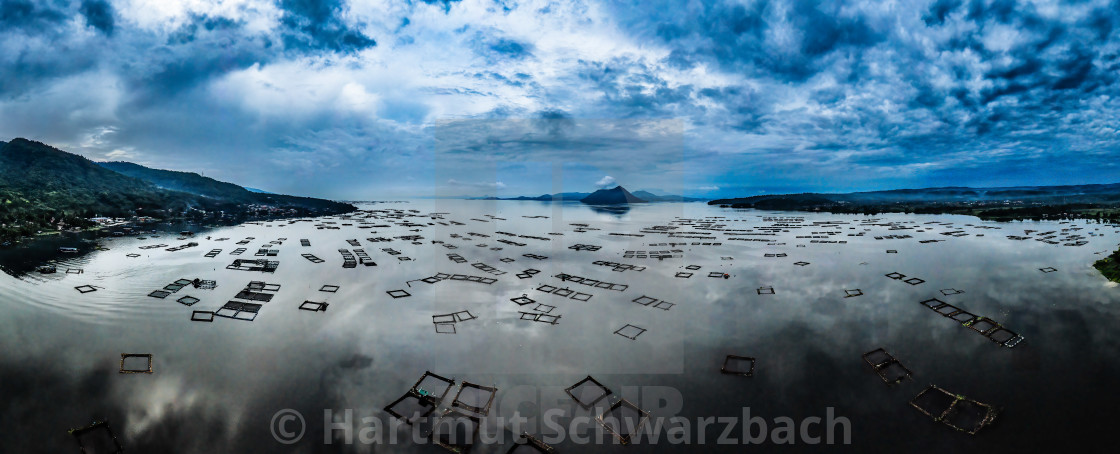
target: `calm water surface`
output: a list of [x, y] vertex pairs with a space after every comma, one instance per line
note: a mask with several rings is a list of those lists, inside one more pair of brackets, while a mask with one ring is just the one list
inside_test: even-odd
[[[174, 233], [142, 240], [130, 237], [97, 240], [105, 249], [62, 259], [56, 275], [0, 274], [0, 429], [0, 452], [78, 452], [67, 430], [107, 418], [126, 452], [201, 453], [232, 452], [442, 452], [440, 447], [412, 442], [407, 431], [390, 431], [384, 407], [402, 395], [426, 371], [499, 389], [489, 420], [501, 441], [475, 448], [477, 452], [505, 452], [520, 431], [547, 437], [542, 417], [552, 409], [566, 430], [570, 417], [597, 414], [576, 407], [563, 390], [589, 374], [656, 417], [679, 416], [691, 421], [689, 438], [705, 448], [661, 442], [628, 447], [579, 443], [570, 436], [554, 444], [561, 452], [837, 451], [854, 452], [1033, 452], [1044, 446], [1104, 440], [1117, 417], [1119, 289], [1107, 283], [1090, 265], [1120, 241], [1115, 227], [1090, 223], [988, 223], [962, 216], [884, 215], [877, 217], [730, 210], [699, 204], [650, 204], [619, 212], [568, 203], [423, 200], [361, 206], [368, 210], [397, 210], [412, 217], [324, 218], [303, 222], [278, 221], [214, 229], [180, 241]], [[850, 446], [765, 445], [748, 448], [715, 444], [724, 425], [698, 426], [697, 418], [749, 414], [766, 419], [824, 417], [829, 409], [851, 422]], [[996, 423], [973, 437], [933, 421], [908, 405], [909, 400], [931, 383], [1003, 409]], [[1005, 348], [918, 304], [934, 297], [996, 320], [1027, 339], [1015, 348]], [[193, 310], [216, 311], [252, 280], [282, 285], [253, 322], [218, 318], [212, 323], [190, 321]], [[913, 370], [913, 380], [887, 387], [860, 358], [882, 346]], [[306, 434], [295, 445], [277, 443], [269, 422], [283, 408], [298, 411], [306, 420]], [[279, 239], [276, 273], [227, 270], [225, 265]], [[562, 317], [556, 325], [520, 320], [518, 311], [533, 311], [509, 300], [524, 294]], [[154, 374], [118, 374], [120, 353], [152, 353]], [[216, 280], [215, 290], [185, 288], [161, 300], [146, 295], [180, 278]], [[758, 358], [753, 378], [718, 373], [728, 353]], [[343, 269], [339, 248], [354, 249], [345, 240], [356, 239], [378, 266]], [[349, 409], [356, 439], [347, 445], [339, 430], [324, 443], [325, 410], [342, 422]], [[456, 323], [456, 334], [437, 334], [431, 316], [465, 310], [478, 318]], [[629, 286], [622, 292], [589, 287], [555, 278], [559, 272]], [[380, 443], [367, 444], [356, 438], [365, 416], [383, 423]], [[419, 280], [439, 273], [497, 278], [493, 285], [447, 280], [429, 284]], [[543, 284], [587, 292], [592, 298], [581, 302], [537, 290]], [[1035, 241], [1050, 230], [1058, 241], [1079, 234], [1089, 243], [1075, 248]], [[668, 259], [624, 258], [626, 251], [678, 250]], [[8, 269], [24, 269], [32, 251], [7, 250]], [[642, 295], [673, 303], [669, 311], [633, 303]], [[647, 330], [633, 341], [613, 333], [627, 323]], [[598, 260], [645, 266], [643, 271], [613, 271]], [[716, 239], [673, 238], [647, 229], [675, 225], [667, 231]], [[298, 310], [307, 300], [329, 303], [325, 313]], [[201, 243], [175, 253], [143, 245]], [[912, 286], [883, 276], [894, 271], [925, 282]], [[584, 424], [575, 431], [596, 440], [596, 426]], [[201, 300], [190, 308], [175, 301], [185, 294]], [[568, 249], [575, 243], [601, 246], [597, 252]], [[715, 221], [714, 231], [682, 219]], [[506, 274], [494, 275], [470, 265], [486, 264]], [[513, 415], [531, 418], [526, 426], [512, 426]], [[412, 296], [395, 299], [386, 293], [400, 288]], [[528, 279], [515, 276], [528, 268], [541, 271]], [[304, 252], [326, 260], [318, 265], [302, 258]], [[864, 295], [845, 299], [845, 289], [860, 289]], [[318, 291], [325, 284], [340, 286], [336, 294]], [[396, 237], [420, 234], [419, 245]], [[773, 287], [774, 295], [759, 295], [759, 287]], [[463, 256], [465, 264], [448, 259], [449, 252]], [[238, 246], [249, 249], [239, 257], [229, 255]], [[911, 235], [904, 239], [874, 239], [888, 235]], [[497, 231], [551, 239], [513, 237]], [[83, 284], [98, 290], [79, 294]]]

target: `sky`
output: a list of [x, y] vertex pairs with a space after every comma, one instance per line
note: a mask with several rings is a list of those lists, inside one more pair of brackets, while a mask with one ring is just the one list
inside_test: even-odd
[[947, 0], [843, 1], [775, 0], [693, 1], [329, 0], [0, 0], [0, 141], [22, 136], [97, 160], [126, 160], [158, 168], [188, 171], [273, 192], [352, 200], [429, 196], [488, 195], [510, 196], [593, 190], [614, 185], [701, 197], [723, 197], [785, 192], [837, 192], [920, 187], [1120, 183], [1120, 0], [1077, 1]]

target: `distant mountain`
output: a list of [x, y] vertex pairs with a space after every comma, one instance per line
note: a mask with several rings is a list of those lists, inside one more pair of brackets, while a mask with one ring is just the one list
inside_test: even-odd
[[122, 174], [150, 182], [161, 188], [176, 191], [180, 191], [212, 198], [243, 203], [251, 203], [255, 201], [254, 193], [234, 184], [218, 181], [195, 173], [154, 169], [129, 162], [115, 161], [117, 162], [99, 162], [98, 165]]
[[609, 189], [601, 189], [596, 191], [584, 198], [580, 200], [582, 203], [596, 205], [617, 205], [635, 203], [647, 203], [647, 201], [635, 196], [621, 186], [616, 186], [615, 188]]
[[[567, 192], [565, 193], [547, 194], [535, 197], [523, 196], [508, 198], [501, 198], [493, 196], [474, 198], [477, 200], [502, 200], [525, 201], [580, 201], [592, 195], [592, 193], [576, 192]], [[632, 193], [631, 195], [645, 202], [696, 202], [709, 200], [678, 196], [680, 195], [667, 195], [661, 196], [645, 191], [640, 190]]]
[[99, 164], [104, 167], [129, 176], [147, 181], [161, 188], [193, 194], [226, 202], [271, 205], [281, 207], [293, 207], [316, 210], [325, 210], [333, 212], [343, 212], [355, 209], [352, 205], [327, 200], [250, 191], [237, 185], [212, 179], [195, 173], [154, 169], [128, 162], [104, 162]]
[[38, 142], [17, 138], [0, 146], [0, 218], [0, 236], [9, 237], [24, 235], [52, 227], [59, 222], [79, 226], [88, 224], [87, 218], [97, 215], [108, 216], [123, 216], [146, 210], [152, 211], [169, 208], [184, 208], [190, 205], [195, 197], [188, 194], [163, 190], [147, 182], [106, 169], [83, 157], [64, 152]]
[[[69, 227], [91, 226], [89, 218], [97, 216], [121, 217], [144, 215], [159, 218], [175, 216], [193, 208], [205, 211], [242, 213], [247, 202], [296, 209], [303, 213], [337, 213], [355, 210], [353, 206], [324, 200], [250, 193], [239, 187], [225, 183], [197, 180], [182, 172], [157, 171], [139, 166], [131, 167], [131, 172], [146, 178], [137, 178], [105, 167], [80, 156], [59, 150], [42, 143], [19, 138], [0, 144], [0, 237], [9, 238], [31, 234], [38, 230], [53, 230], [61, 223]], [[181, 189], [191, 189], [197, 192], [167, 189], [177, 180]]]
[[953, 187], [890, 190], [837, 194], [804, 193], [798, 194], [762, 195], [740, 198], [712, 200], [708, 204], [742, 208], [777, 210], [872, 214], [894, 212], [933, 214], [960, 214], [973, 215], [986, 220], [1007, 220], [1030, 219], [1036, 220], [1086, 218], [1116, 222], [1120, 217], [1120, 184], [1091, 184], [1084, 185], [983, 188]]
[[705, 201], [708, 199], [702, 199], [680, 196], [682, 195], [666, 195], [660, 196], [644, 190], [639, 190], [632, 193], [635, 196], [650, 202], [694, 202]]
[[493, 196], [478, 198], [482, 200], [503, 200], [526, 201], [572, 201], [578, 201], [590, 195], [592, 193], [572, 192], [565, 193], [547, 194], [534, 197], [522, 196], [510, 198], [499, 198]]
[[740, 205], [744, 207], [781, 206], [791, 209], [800, 209], [804, 207], [821, 207], [829, 205], [912, 204], [937, 204], [986, 203], [1010, 201], [1040, 204], [1068, 204], [1072, 203], [1109, 204], [1120, 203], [1120, 183], [1112, 184], [1068, 185], [1064, 186], [1035, 186], [984, 188], [950, 187], [890, 190], [848, 193], [812, 193], [769, 195], [759, 195], [741, 198], [711, 200], [710, 205]]

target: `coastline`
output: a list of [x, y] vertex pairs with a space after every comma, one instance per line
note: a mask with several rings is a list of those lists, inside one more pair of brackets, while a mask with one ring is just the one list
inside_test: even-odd
[[1120, 283], [1120, 248], [1108, 257], [1099, 260], [1094, 263], [1093, 267], [1112, 283]]

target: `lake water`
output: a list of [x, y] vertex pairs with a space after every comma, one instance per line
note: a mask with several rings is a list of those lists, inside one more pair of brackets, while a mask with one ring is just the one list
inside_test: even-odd
[[[990, 223], [969, 217], [889, 214], [877, 217], [723, 209], [698, 203], [636, 205], [624, 211], [596, 209], [579, 204], [499, 201], [417, 200], [363, 205], [353, 219], [319, 218], [304, 222], [275, 221], [201, 231], [192, 239], [127, 237], [96, 240], [106, 251], [64, 236], [49, 245], [82, 244], [83, 254], [64, 258], [54, 276], [23, 272], [47, 255], [42, 246], [3, 251], [11, 274], [0, 275], [0, 400], [0, 452], [77, 452], [77, 441], [66, 431], [106, 419], [127, 452], [198, 453], [234, 452], [441, 452], [442, 448], [413, 440], [407, 428], [394, 428], [384, 408], [401, 396], [426, 372], [499, 389], [485, 423], [495, 439], [472, 452], [506, 452], [521, 432], [549, 439], [560, 452], [832, 451], [853, 452], [1032, 452], [1043, 446], [1103, 439], [1115, 422], [1120, 292], [1090, 266], [1120, 242], [1116, 227], [1086, 222]], [[652, 423], [676, 415], [688, 428], [689, 446], [668, 440], [663, 426], [658, 442], [622, 448], [594, 422], [579, 419], [602, 411], [580, 409], [563, 390], [590, 375], [613, 391], [601, 404], [624, 398], [649, 412]], [[958, 432], [910, 407], [909, 401], [931, 384], [1002, 409], [994, 424], [973, 435]], [[218, 317], [211, 323], [191, 321], [192, 311], [216, 311], [253, 280], [282, 286], [251, 322]], [[1004, 347], [918, 303], [932, 297], [995, 320], [1026, 339], [1013, 348]], [[743, 419], [744, 411], [768, 424], [766, 443], [750, 448], [718, 443], [727, 421], [707, 423], [708, 416]], [[913, 372], [912, 379], [887, 387], [860, 355], [882, 346]], [[799, 427], [828, 415], [847, 419], [850, 445], [812, 445], [827, 423]], [[153, 373], [119, 374], [121, 353], [151, 353]], [[377, 266], [345, 268], [338, 248], [355, 249], [347, 240], [356, 238]], [[719, 373], [728, 354], [757, 358], [752, 378]], [[147, 295], [181, 278], [215, 280], [212, 291], [188, 286], [161, 300]], [[237, 258], [279, 260], [275, 274], [225, 269]], [[454, 334], [438, 333], [432, 317], [462, 311], [476, 318], [454, 323]], [[561, 280], [560, 273], [628, 286], [622, 292]], [[798, 424], [790, 446], [772, 432], [783, 416]], [[292, 445], [279, 442], [300, 426], [279, 411], [292, 409], [303, 417], [303, 435]], [[461, 280], [419, 281], [441, 273], [497, 279], [491, 284]], [[538, 290], [543, 284], [591, 295], [586, 302]], [[560, 315], [555, 324], [520, 319], [519, 311]], [[1036, 240], [1049, 231], [1061, 244], [1082, 238], [1089, 243], [1074, 248]], [[614, 333], [628, 324], [645, 330], [633, 340]], [[298, 309], [304, 300], [329, 304], [322, 313]], [[669, 251], [670, 258], [643, 258], [627, 251]], [[646, 269], [617, 271], [596, 261], [635, 265]], [[192, 240], [200, 245], [173, 252], [147, 245], [179, 246]], [[275, 257], [254, 257], [262, 245], [279, 251]], [[726, 436], [743, 443], [742, 421]], [[835, 442], [843, 442], [843, 423], [834, 423]], [[190, 308], [176, 301], [185, 295], [200, 299]], [[648, 306], [632, 302], [644, 295], [659, 301]], [[536, 302], [520, 306], [510, 300], [525, 295]], [[597, 251], [569, 249], [576, 244], [599, 246]], [[529, 268], [541, 271], [525, 279], [516, 276]], [[392, 290], [406, 290], [411, 296], [394, 299]], [[322, 285], [338, 285], [337, 293], [319, 291]], [[419, 234], [418, 244], [397, 237]], [[450, 408], [454, 392], [438, 408]], [[342, 426], [353, 427], [349, 444]], [[304, 252], [325, 260], [313, 264]]]

